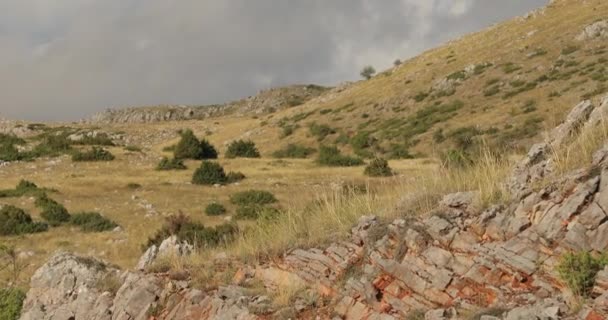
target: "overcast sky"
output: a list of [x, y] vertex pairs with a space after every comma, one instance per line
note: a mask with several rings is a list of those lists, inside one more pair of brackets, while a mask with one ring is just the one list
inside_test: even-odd
[[8, 118], [34, 120], [75, 120], [110, 107], [168, 104], [205, 104], [222, 102], [247, 96], [267, 87], [296, 83], [335, 84], [342, 81], [357, 79], [360, 68], [370, 63], [379, 70], [390, 66], [396, 58], [405, 59], [443, 42], [544, 5], [546, 0], [173, 0], [0, 0], [0, 115]]

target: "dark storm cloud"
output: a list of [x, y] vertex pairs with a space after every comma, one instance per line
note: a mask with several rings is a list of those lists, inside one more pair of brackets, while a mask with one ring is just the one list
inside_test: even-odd
[[355, 79], [362, 65], [373, 64], [379, 69], [388, 67], [395, 58], [407, 58], [423, 50], [460, 35], [544, 5], [547, 0], [309, 0], [305, 1], [287, 0], [177, 0], [1, 0], [0, 5], [0, 114], [13, 118], [47, 120], [76, 119], [110, 107], [164, 104], [203, 104], [221, 102], [253, 94], [260, 89], [292, 83], [313, 83], [330, 84]]

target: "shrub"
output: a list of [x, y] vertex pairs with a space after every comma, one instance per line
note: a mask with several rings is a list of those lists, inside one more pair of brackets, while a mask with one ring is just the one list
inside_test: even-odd
[[111, 138], [105, 133], [99, 133], [98, 135], [92, 136], [84, 135], [82, 139], [81, 140], [73, 141], [69, 141], [70, 144], [77, 145], [87, 145], [110, 146], [115, 146], [115, 145]]
[[275, 203], [278, 201], [275, 196], [271, 193], [267, 191], [257, 190], [249, 190], [236, 193], [230, 196], [231, 203], [241, 206], [254, 205], [265, 205]]
[[26, 180], [21, 180], [15, 189], [0, 190], [0, 198], [7, 197], [20, 197], [26, 195], [31, 195], [36, 196], [44, 193], [45, 189], [38, 188], [36, 184]]
[[387, 156], [391, 159], [410, 159], [414, 158], [414, 154], [413, 156], [409, 151], [409, 145], [407, 144], [391, 144], [391, 148]]
[[0, 211], [0, 235], [17, 235], [27, 233], [36, 233], [48, 230], [48, 226], [43, 223], [34, 222], [29, 214], [25, 213], [22, 209], [8, 205], [4, 205]]
[[364, 174], [371, 177], [382, 177], [393, 176], [393, 171], [389, 166], [387, 160], [380, 158], [376, 158], [369, 163], [364, 170]]
[[141, 147], [136, 146], [132, 145], [128, 145], [124, 147], [125, 150], [131, 152], [142, 152], [142, 151]]
[[361, 70], [360, 75], [367, 80], [371, 79], [376, 72], [375, 68], [372, 66], [366, 66]]
[[276, 158], [306, 158], [315, 151], [315, 149], [295, 144], [289, 144], [284, 148], [273, 152], [272, 156]]
[[327, 125], [323, 124], [319, 124], [313, 123], [309, 125], [309, 130], [312, 136], [316, 137], [318, 141], [321, 141], [325, 139], [328, 135], [337, 133], [336, 132], [336, 131]]
[[102, 148], [97, 147], [93, 147], [91, 150], [83, 152], [75, 152], [72, 156], [72, 161], [80, 162], [105, 161], [111, 161], [115, 159], [114, 155], [113, 155], [108, 151]]
[[112, 230], [119, 226], [115, 222], [104, 217], [100, 214], [96, 212], [83, 212], [81, 213], [77, 213], [71, 216], [70, 222], [72, 225], [79, 226], [83, 232], [100, 232]]
[[318, 164], [329, 166], [358, 166], [364, 163], [362, 159], [355, 157], [346, 156], [341, 154], [338, 148], [334, 146], [321, 146], [319, 150], [319, 156], [317, 160]]
[[226, 152], [225, 157], [228, 158], [235, 158], [239, 157], [246, 158], [259, 158], [260, 154], [256, 147], [254, 142], [250, 140], [246, 141], [242, 140], [238, 140], [230, 143]]
[[128, 183], [126, 187], [129, 189], [136, 190], [142, 188], [142, 185], [137, 183]]
[[159, 163], [156, 168], [156, 170], [162, 171], [173, 170], [186, 170], [187, 168], [182, 159], [180, 159], [174, 158], [170, 159], [166, 157], [163, 157]]
[[201, 185], [205, 185], [224, 184], [228, 182], [228, 178], [223, 168], [219, 163], [215, 162], [207, 161], [203, 161], [198, 169], [194, 172], [192, 180], [193, 184]]
[[263, 219], [272, 220], [277, 217], [280, 212], [275, 208], [259, 205], [246, 205], [242, 206], [239, 206], [236, 210], [234, 218], [240, 220], [252, 220]]
[[572, 253], [568, 253], [563, 256], [562, 257], [557, 267], [557, 270], [560, 277], [574, 293], [582, 297], [587, 297], [594, 285], [596, 274], [608, 264], [608, 256], [604, 254], [598, 256], [594, 256], [590, 253], [585, 251], [586, 252]]
[[179, 159], [193, 159], [197, 160], [208, 159], [215, 159], [219, 156], [216, 150], [206, 139], [200, 141], [189, 128], [180, 132], [181, 138], [180, 140], [173, 150], [174, 154], [174, 158]]
[[41, 217], [45, 220], [52, 226], [57, 226], [69, 221], [71, 217], [66, 208], [57, 202], [50, 198], [45, 194], [43, 194], [36, 199], [35, 204], [38, 207], [42, 210]]
[[19, 289], [15, 288], [4, 288], [0, 290], [0, 319], [5, 320], [15, 320], [19, 319], [22, 307], [24, 301], [26, 296], [24, 292]]
[[231, 242], [239, 232], [238, 227], [233, 224], [225, 224], [219, 225], [214, 228], [209, 228], [199, 223], [193, 222], [187, 215], [181, 214], [171, 216], [166, 219], [165, 225], [150, 238], [149, 238], [145, 249], [153, 245], [160, 245], [163, 240], [173, 235], [177, 236], [179, 241], [185, 241], [199, 248], [212, 247], [216, 247]]
[[225, 214], [227, 212], [226, 208], [222, 205], [218, 203], [209, 203], [205, 209], [205, 211], [206, 215], [211, 216], [217, 216]]

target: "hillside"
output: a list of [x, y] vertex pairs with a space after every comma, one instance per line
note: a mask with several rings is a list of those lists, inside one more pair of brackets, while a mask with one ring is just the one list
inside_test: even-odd
[[[608, 4], [601, 0], [589, 1], [563, 0], [551, 2], [546, 8], [464, 37], [410, 59], [391, 69], [380, 73], [370, 80], [347, 84], [330, 91], [323, 91], [319, 97], [301, 100], [304, 104], [283, 108], [265, 109], [258, 105], [254, 114], [225, 112], [225, 116], [214, 119], [214, 123], [229, 126], [230, 137], [222, 135], [220, 141], [245, 135], [257, 141], [265, 154], [277, 149], [277, 140], [282, 144], [295, 143], [316, 147], [320, 144], [337, 144], [347, 150], [353, 150], [363, 156], [382, 154], [388, 157], [429, 156], [450, 150], [469, 151], [482, 141], [500, 149], [514, 149], [522, 151], [535, 139], [561, 121], [569, 107], [581, 99], [594, 97], [603, 91], [607, 77], [606, 23], [602, 21], [608, 9]], [[188, 125], [201, 128], [212, 125], [207, 121]], [[214, 107], [204, 107], [199, 110], [214, 110]]]

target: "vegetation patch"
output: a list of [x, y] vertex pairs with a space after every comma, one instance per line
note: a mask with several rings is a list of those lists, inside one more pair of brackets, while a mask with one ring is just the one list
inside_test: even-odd
[[394, 175], [393, 170], [390, 168], [387, 160], [380, 158], [376, 158], [369, 163], [364, 170], [364, 174], [371, 177], [386, 177]]
[[217, 216], [224, 215], [227, 211], [225, 207], [221, 204], [214, 202], [215, 203], [211, 203], [206, 206], [205, 211], [206, 215], [211, 216]]
[[71, 225], [79, 226], [82, 231], [87, 232], [100, 232], [109, 231], [115, 229], [119, 225], [111, 220], [104, 217], [100, 214], [96, 212], [83, 212], [81, 213], [77, 213], [72, 215], [70, 221]]
[[299, 158], [301, 159], [306, 158], [310, 155], [315, 152], [315, 149], [300, 145], [296, 144], [289, 144], [284, 148], [273, 152], [272, 156], [275, 158], [292, 158], [296, 159]]
[[197, 222], [193, 222], [190, 217], [180, 213], [180, 214], [171, 216], [166, 219], [164, 226], [148, 239], [147, 243], [143, 249], [144, 250], [153, 245], [159, 246], [165, 239], [171, 236], [177, 236], [179, 241], [184, 241], [198, 248], [212, 248], [227, 244], [233, 241], [235, 237], [239, 232], [238, 226], [234, 224], [224, 224], [213, 227], [206, 227], [202, 224]]
[[7, 236], [43, 232], [48, 230], [48, 225], [40, 222], [34, 222], [29, 214], [28, 214], [22, 209], [9, 205], [5, 205], [0, 210], [0, 235]]
[[62, 224], [70, 221], [71, 217], [66, 208], [54, 200], [50, 198], [45, 194], [41, 194], [35, 201], [35, 205], [42, 210], [41, 217], [45, 220], [52, 226], [58, 226]]
[[85, 162], [106, 161], [111, 161], [115, 159], [115, 156], [108, 151], [102, 148], [97, 147], [93, 147], [91, 150], [82, 152], [80, 151], [75, 152], [72, 156], [72, 161], [79, 162]]
[[244, 141], [246, 140], [237, 140], [230, 143], [226, 152], [225, 157], [230, 159], [239, 157], [242, 158], [260, 158], [260, 154], [254, 142], [250, 140]]
[[24, 301], [26, 296], [24, 292], [17, 288], [2, 288], [0, 291], [0, 319], [5, 320], [15, 320], [19, 319], [22, 307]]
[[26, 180], [21, 180], [15, 188], [15, 189], [0, 190], [0, 198], [12, 197], [33, 196], [39, 196], [50, 190], [46, 189], [40, 188], [34, 183]]
[[261, 190], [249, 190], [236, 193], [230, 196], [230, 202], [236, 205], [242, 206], [253, 205], [263, 205], [272, 204], [278, 202], [275, 196], [271, 193], [267, 191]]
[[199, 140], [189, 128], [180, 132], [181, 139], [180, 140], [173, 150], [175, 159], [192, 159], [196, 160], [211, 159], [215, 159], [219, 156], [216, 150], [206, 139]]
[[363, 165], [364, 161], [360, 158], [357, 157], [353, 157], [341, 154], [338, 148], [334, 146], [321, 146], [319, 150], [319, 155], [317, 161], [320, 165], [342, 167], [346, 167]]
[[162, 171], [175, 170], [186, 170], [187, 168], [182, 159], [180, 159], [174, 158], [170, 159], [166, 157], [163, 157], [159, 163], [156, 168], [156, 170]]
[[322, 124], [313, 123], [309, 125], [309, 130], [311, 135], [317, 138], [317, 141], [321, 141], [325, 139], [328, 135], [334, 134], [336, 133], [335, 129], [332, 128], [327, 125], [323, 124]]
[[604, 254], [595, 256], [590, 253], [585, 251], [586, 252], [570, 253], [563, 255], [557, 267], [557, 270], [560, 277], [574, 293], [581, 297], [588, 297], [594, 285], [597, 273], [603, 269], [608, 263], [608, 255]]
[[203, 161], [198, 169], [194, 172], [192, 180], [192, 184], [205, 185], [224, 184], [228, 182], [228, 178], [223, 167], [219, 163], [215, 162], [207, 161]]

